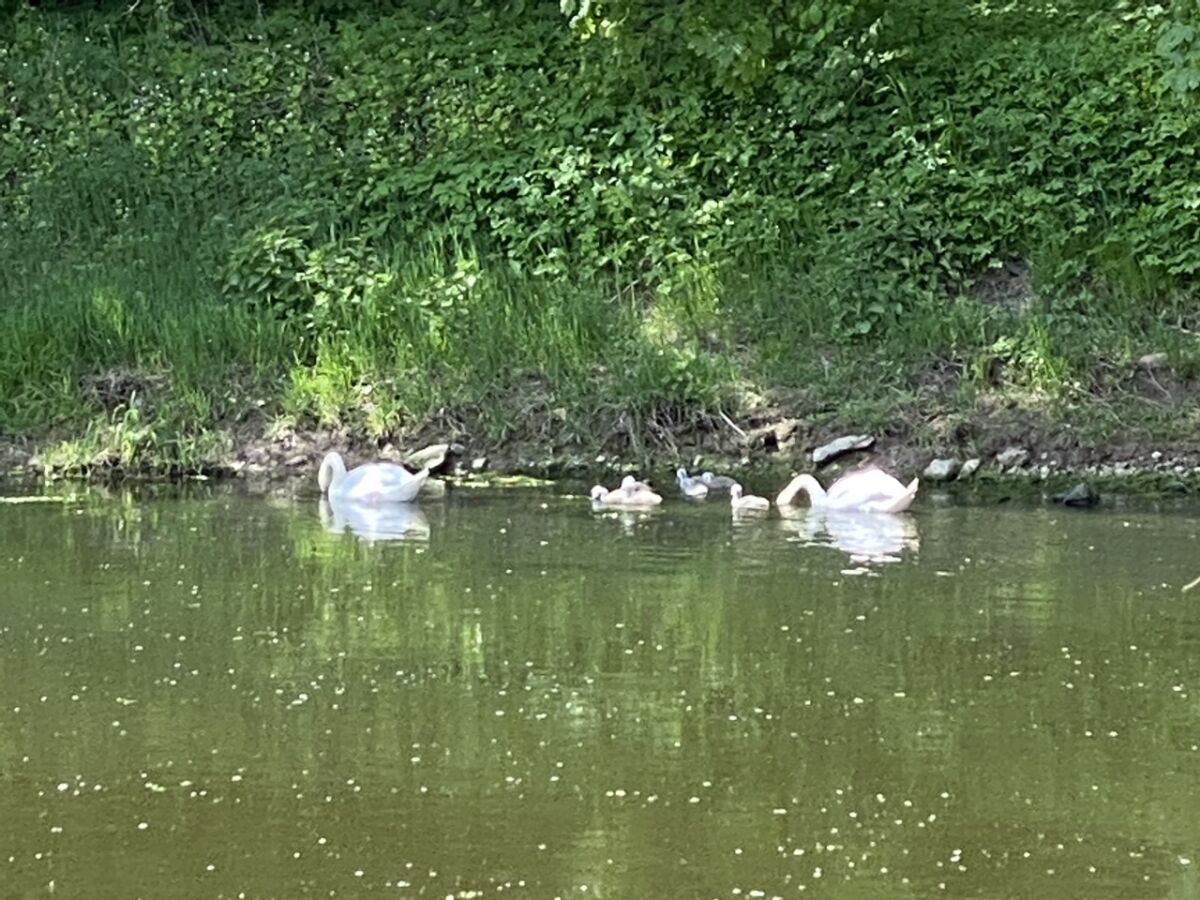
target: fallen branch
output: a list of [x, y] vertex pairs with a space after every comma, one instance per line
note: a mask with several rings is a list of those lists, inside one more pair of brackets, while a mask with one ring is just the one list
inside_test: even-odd
[[1182, 588], [1182, 592], [1186, 593], [1190, 590], [1200, 585], [1200, 577], [1198, 577], [1186, 585]]
[[718, 414], [723, 421], [745, 441], [748, 436], [746, 432], [739, 427], [727, 416], [723, 410], [718, 409]]
[[1152, 371], [1147, 370], [1146, 375], [1155, 387], [1164, 394], [1169, 401], [1173, 401], [1173, 397], [1169, 391], [1156, 379]]

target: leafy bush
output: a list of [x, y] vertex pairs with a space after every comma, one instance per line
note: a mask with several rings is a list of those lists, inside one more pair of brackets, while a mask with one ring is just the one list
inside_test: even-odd
[[[292, 359], [271, 362], [291, 384], [316, 384], [335, 365], [341, 384], [364, 384], [390, 370], [437, 372], [423, 400], [488, 396], [488, 381], [545, 373], [577, 387], [611, 357], [621, 360], [617, 392], [638, 384], [650, 407], [717, 402], [734, 366], [767, 346], [913, 344], [922, 322], [931, 353], [987, 353], [996, 340], [1033, 332], [985, 307], [947, 306], [1003, 261], [1024, 261], [1044, 324], [1117, 318], [1129, 329], [1186, 319], [1200, 269], [1200, 167], [1194, 0], [1164, 8], [1085, 0], [988, 5], [900, 0], [742, 6], [723, 0], [594, 0], [589, 4], [506, 4], [386, 3], [159, 3], [43, 4], [12, 16], [0, 47], [0, 302], [20, 316], [64, 266], [76, 284], [98, 286], [114, 267], [151, 271], [164, 288], [146, 301], [166, 323], [189, 317], [196, 280], [170, 274], [176, 264], [201, 268], [205, 303], [243, 309], [275, 353], [277, 327], [292, 341]], [[146, 253], [166, 241], [181, 245], [179, 260], [156, 268]]]

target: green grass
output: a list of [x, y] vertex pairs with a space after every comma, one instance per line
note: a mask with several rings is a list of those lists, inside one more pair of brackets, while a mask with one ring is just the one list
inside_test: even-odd
[[0, 308], [0, 429], [7, 433], [49, 436], [55, 451], [42, 455], [48, 464], [70, 467], [109, 464], [132, 468], [189, 468], [210, 460], [224, 448], [219, 436], [247, 423], [281, 418], [301, 426], [336, 427], [367, 438], [390, 435], [417, 427], [445, 408], [466, 417], [484, 440], [531, 439], [593, 441], [605, 430], [623, 430], [635, 445], [650, 422], [663, 429], [721, 403], [734, 368], [724, 354], [702, 347], [698, 331], [677, 326], [672, 303], [651, 305], [613, 280], [566, 284], [514, 274], [505, 266], [488, 266], [461, 245], [425, 244], [409, 252], [395, 246], [377, 283], [336, 303], [320, 301], [309, 316], [287, 318], [270, 306], [256, 308], [223, 299], [219, 274], [206, 267], [198, 246], [165, 221], [143, 223], [143, 234], [103, 251], [29, 260], [24, 272], [9, 271]]
[[[46, 252], [4, 278], [0, 320], [0, 430], [43, 436], [46, 465], [70, 469], [103, 466], [169, 471], [200, 467], [226, 454], [239, 427], [263, 429], [274, 419], [302, 427], [334, 427], [367, 439], [405, 434], [447, 413], [481, 442], [598, 448], [613, 439], [637, 453], [670, 453], [676, 433], [720, 410], [738, 416], [745, 393], [786, 397], [781, 414], [801, 414], [807, 422], [917, 432], [920, 418], [975, 415], [982, 398], [1003, 398], [1078, 424], [1096, 441], [1128, 432], [1170, 440], [1196, 425], [1164, 386], [1162, 398], [1139, 394], [1105, 372], [1129, 372], [1140, 354], [1165, 351], [1182, 377], [1200, 370], [1198, 341], [1169, 311], [1147, 316], [1138, 303], [1090, 301], [1087, 314], [1051, 304], [1022, 315], [969, 298], [931, 298], [885, 324], [881, 335], [832, 337], [819, 277], [780, 266], [690, 282], [660, 297], [611, 280], [555, 281], [516, 273], [457, 241], [392, 247], [374, 282], [337, 302], [319, 302], [308, 318], [282, 318], [278, 308], [230, 303], [199, 245], [166, 220], [141, 223], [142, 233], [100, 253], [77, 250], [63, 258]], [[1002, 384], [993, 384], [996, 361], [1003, 365]]]
[[[1188, 327], [1192, 304], [1182, 295], [1157, 306], [1110, 279], [1107, 293], [1046, 288], [1029, 298], [1028, 309], [1019, 310], [983, 301], [970, 291], [927, 296], [894, 314], [887, 310], [873, 321], [873, 333], [849, 338], [829, 321], [828, 283], [830, 267], [800, 272], [776, 265], [741, 274], [726, 285], [725, 303], [733, 311], [741, 341], [744, 376], [759, 385], [782, 389], [812, 420], [921, 435], [921, 421], [949, 416], [987, 420], [988, 410], [1008, 408], [1039, 414], [1049, 423], [1069, 424], [1092, 442], [1120, 441], [1125, 434], [1166, 441], [1187, 439], [1199, 425], [1196, 376], [1200, 373], [1200, 336]], [[1160, 391], [1149, 377], [1135, 375], [1137, 360], [1150, 352], [1167, 354], [1169, 386]]]
[[[236, 437], [284, 426], [337, 429], [359, 439], [403, 439], [424, 427], [463, 428], [478, 442], [672, 455], [689, 430], [733, 418], [799, 417], [809, 424], [876, 429], [934, 443], [939, 419], [984, 420], [996, 409], [1028, 410], [1102, 442], [1129, 433], [1167, 441], [1195, 434], [1200, 350], [1192, 176], [1200, 118], [1161, 88], [1152, 49], [1157, 19], [1099, 11], [1076, 30], [1022, 12], [920, 37], [909, 51], [855, 76], [800, 54], [758, 95], [739, 98], [678, 67], [627, 81], [599, 42], [576, 42], [549, 7], [426, 20], [407, 5], [336, 28], [286, 4], [260, 18], [172, 22], [167, 11], [24, 10], [0, 52], [0, 155], [0, 436], [35, 436], [55, 465], [190, 469], [226, 455]], [[988, 265], [1016, 258], [1025, 269], [1018, 308], [970, 283]], [[1166, 352], [1171, 368], [1158, 379], [1133, 374], [1136, 359]], [[1039, 111], [1067, 106], [1072, 114], [1046, 121]]]

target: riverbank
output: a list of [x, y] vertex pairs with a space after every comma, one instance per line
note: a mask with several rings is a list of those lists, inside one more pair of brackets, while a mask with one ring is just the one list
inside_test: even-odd
[[[802, 467], [810, 449], [845, 432], [875, 435], [881, 462], [915, 474], [933, 458], [990, 459], [1010, 448], [1029, 452], [1022, 471], [1191, 470], [1200, 428], [1200, 250], [1195, 241], [1195, 185], [1200, 183], [1200, 106], [1188, 92], [1186, 34], [1162, 7], [1126, 11], [1084, 0], [1027, 8], [942, 10], [935, 24], [922, 4], [894, 3], [884, 22], [853, 3], [797, 17], [700, 15], [656, 33], [653, 54], [620, 33], [583, 41], [554, 4], [512, 4], [457, 13], [420, 0], [364, 12], [352, 4], [292, 5], [97, 4], [26, 8], [0, 22], [0, 438], [9, 467], [62, 477], [219, 477], [308, 467], [327, 445], [368, 457], [437, 440], [458, 441], [497, 471], [571, 472], [604, 461], [668, 468], [700, 456], [722, 465]], [[735, 44], [761, 56], [732, 64], [708, 51]]]
[[[1118, 493], [1200, 494], [1200, 436], [1198, 429], [1161, 429], [1161, 405], [1151, 404], [1152, 417], [1133, 418], [1137, 404], [1125, 397], [1127, 427], [1105, 433], [1093, 420], [1100, 412], [1114, 416], [1114, 406], [1097, 401], [1052, 416], [1009, 401], [1001, 404], [979, 400], [974, 415], [948, 405], [897, 408], [886, 419], [843, 421], [781, 404], [702, 417], [674, 431], [657, 430], [637, 449], [626, 430], [586, 444], [554, 431], [554, 420], [533, 420], [507, 440], [497, 441], [472, 431], [470, 421], [446, 411], [436, 420], [383, 439], [338, 429], [297, 427], [262, 415], [207, 437], [214, 450], [183, 464], [143, 446], [134, 457], [122, 457], [122, 448], [101, 430], [82, 438], [71, 435], [0, 439], [0, 472], [11, 478], [102, 482], [210, 480], [302, 481], [311, 479], [324, 452], [335, 448], [353, 461], [402, 460], [413, 451], [443, 441], [452, 447], [440, 474], [478, 480], [515, 475], [549, 479], [601, 479], [632, 471], [651, 474], [668, 484], [677, 465], [738, 473], [750, 483], [771, 483], [790, 472], [818, 471], [813, 452], [846, 435], [866, 435], [868, 447], [835, 458], [824, 470], [831, 473], [870, 459], [906, 479], [923, 474], [928, 487], [940, 483], [926, 471], [937, 459], [967, 464], [967, 473], [941, 482], [954, 485], [1031, 483], [1060, 488], [1065, 480], [1086, 479]], [[1177, 407], [1181, 424], [1199, 407], [1181, 392]]]

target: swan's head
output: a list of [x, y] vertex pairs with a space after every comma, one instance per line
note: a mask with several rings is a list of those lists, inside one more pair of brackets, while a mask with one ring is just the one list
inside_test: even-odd
[[685, 468], [681, 467], [676, 470], [676, 475], [677, 481], [681, 483], [689, 479], [689, 477]]
[[632, 475], [626, 475], [622, 480], [620, 487], [622, 491], [629, 493], [635, 492], [639, 486], [636, 478]]
[[735, 502], [741, 498], [743, 494], [743, 489], [740, 483], [735, 483], [731, 485], [729, 490], [730, 492], [731, 502]]
[[708, 482], [712, 481], [715, 477], [714, 473], [710, 471], [705, 471], [700, 475], [700, 480], [704, 482]]
[[607, 492], [603, 486], [599, 485], [595, 485], [590, 490], [589, 495], [592, 500], [601, 500]]
[[330, 451], [323, 459], [318, 472], [318, 480], [320, 488], [323, 493], [328, 491], [331, 486], [346, 471], [342, 456], [335, 451]]

